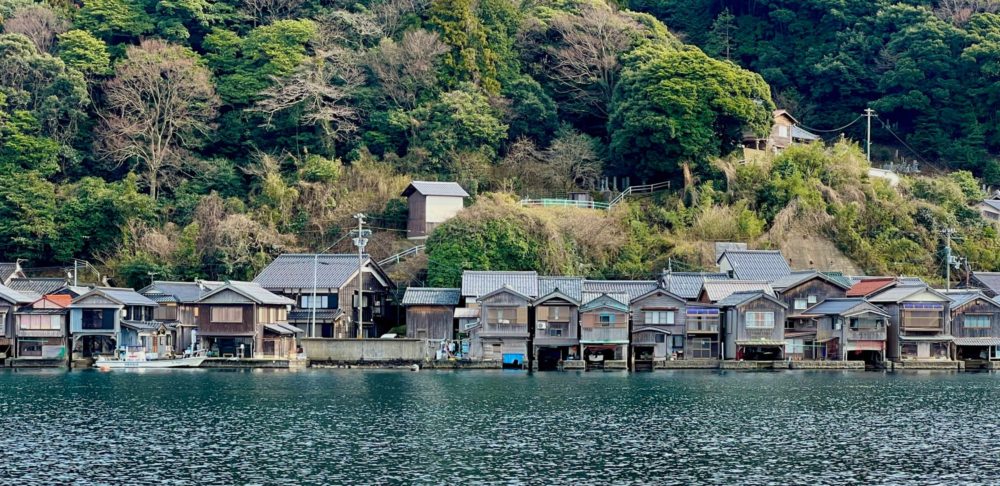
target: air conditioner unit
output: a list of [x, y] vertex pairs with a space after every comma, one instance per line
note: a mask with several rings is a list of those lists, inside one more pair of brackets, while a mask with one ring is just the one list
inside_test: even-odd
[[537, 328], [540, 330], [546, 330], [548, 326], [547, 327], [547, 322], [543, 321], [539, 321], [537, 324]]
[[501, 319], [497, 321], [499, 322], [497, 323], [502, 324], [510, 324], [510, 320], [505, 319]]

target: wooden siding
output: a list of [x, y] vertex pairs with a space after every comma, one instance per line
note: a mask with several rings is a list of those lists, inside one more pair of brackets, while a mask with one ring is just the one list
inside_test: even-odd
[[[766, 298], [761, 298], [743, 305], [727, 309], [724, 316], [725, 340], [725, 359], [736, 359], [737, 341], [761, 340], [784, 341], [784, 329], [786, 313], [782, 306]], [[747, 312], [772, 312], [774, 316], [774, 327], [769, 329], [747, 329], [746, 324], [746, 316]]]
[[414, 305], [406, 307], [406, 338], [419, 338], [435, 340], [454, 339], [454, 307], [446, 306], [422, 305]]
[[[199, 309], [197, 321], [200, 333], [204, 334], [227, 335], [225, 334], [240, 335], [252, 334], [258, 331], [255, 318], [256, 310], [254, 305], [240, 304], [227, 304], [221, 305], [203, 304], [199, 304]], [[212, 321], [212, 307], [240, 307], [242, 314], [242, 321], [233, 323], [225, 322], [216, 322]]]
[[426, 197], [415, 190], [408, 198], [408, 211], [407, 236], [410, 238], [419, 237], [423, 237], [427, 235], [426, 220]]
[[[374, 322], [379, 326], [383, 325], [387, 309], [386, 295], [387, 290], [370, 271], [366, 270], [361, 277], [365, 296], [369, 298], [369, 305], [363, 309], [363, 321], [367, 324]], [[356, 323], [357, 313], [354, 304], [354, 297], [357, 291], [357, 275], [342, 286], [338, 291], [338, 304], [341, 310]], [[375, 302], [381, 303], [381, 315], [375, 315]]]
[[[1000, 308], [993, 304], [983, 299], [977, 299], [952, 312], [952, 335], [956, 337], [1000, 337]], [[990, 322], [990, 328], [965, 328], [964, 323], [967, 315], [985, 315], [989, 316]]]
[[[572, 303], [559, 299], [552, 299], [534, 308], [535, 338], [533, 342], [537, 345], [572, 345], [579, 341], [579, 308]], [[560, 316], [558, 320], [553, 320], [551, 310], [554, 306], [565, 309], [565, 316]], [[561, 329], [561, 336], [549, 336], [553, 329]], [[546, 322], [546, 329], [539, 329], [540, 322]]]
[[[807, 308], [831, 298], [843, 298], [846, 294], [845, 290], [826, 281], [819, 277], [815, 277], [795, 287], [790, 288], [780, 293], [780, 298], [788, 307], [788, 316], [796, 316], [802, 313], [806, 309], [795, 309], [795, 299], [807, 299], [807, 303]], [[816, 296], [816, 302], [808, 303], [808, 297], [811, 295]]]

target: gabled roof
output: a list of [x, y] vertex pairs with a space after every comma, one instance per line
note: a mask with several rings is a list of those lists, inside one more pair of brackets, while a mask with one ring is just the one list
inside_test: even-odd
[[705, 281], [712, 280], [729, 280], [728, 275], [724, 273], [694, 272], [664, 272], [661, 278], [660, 284], [672, 293], [687, 300], [693, 300], [697, 298]]
[[944, 301], [950, 302], [949, 298], [937, 291], [926, 286], [907, 286], [897, 286], [874, 295], [867, 298], [869, 302], [878, 303], [894, 303], [901, 302], [917, 294], [925, 292], [935, 294]]
[[6, 282], [13, 277], [18, 277], [16, 276], [25, 277], [18, 262], [0, 262], [0, 283]]
[[864, 297], [885, 289], [897, 284], [898, 280], [893, 277], [875, 277], [871, 278], [863, 278], [849, 288], [846, 293], [846, 297]]
[[764, 291], [742, 291], [738, 292], [734, 292], [716, 303], [721, 307], [735, 307], [743, 305], [750, 302], [758, 300], [762, 298], [770, 301], [786, 309], [787, 305], [783, 302], [777, 299], [772, 295]]
[[794, 139], [812, 141], [818, 140], [821, 138], [819, 136], [808, 131], [800, 127], [796, 124], [791, 127], [791, 137]]
[[742, 292], [761, 291], [773, 296], [774, 292], [769, 283], [762, 281], [734, 280], [711, 280], [703, 283], [703, 287], [699, 295], [705, 294], [708, 299], [712, 302], [717, 302], [736, 292]]
[[158, 306], [158, 304], [130, 288], [120, 288], [99, 287], [91, 289], [87, 292], [80, 295], [73, 300], [74, 303], [81, 301], [93, 295], [101, 295], [120, 305], [129, 306]]
[[61, 278], [12, 278], [7, 286], [15, 291], [24, 292], [33, 292], [42, 295], [51, 294], [67, 286], [66, 280]]
[[983, 204], [997, 211], [1000, 211], [1000, 200], [990, 199], [986, 199], [981, 202], [981, 204]]
[[428, 196], [442, 196], [465, 197], [469, 197], [469, 195], [458, 183], [454, 182], [418, 181], [412, 181], [403, 192], [400, 196], [407, 197], [415, 192]]
[[562, 293], [574, 300], [578, 302], [582, 299], [583, 277], [541, 276], [538, 279], [538, 293], [540, 297], [548, 295], [557, 289]]
[[588, 301], [580, 307], [580, 312], [585, 312], [601, 308], [611, 308], [623, 312], [628, 312], [628, 302], [623, 302], [618, 298], [607, 293], [603, 293], [598, 296]]
[[163, 281], [155, 281], [150, 285], [138, 291], [152, 300], [160, 302], [171, 301], [166, 296], [172, 296], [176, 302], [183, 303], [192, 303], [196, 302], [204, 295], [210, 291], [222, 285], [224, 282], [198, 280], [191, 282]]
[[[277, 257], [254, 278], [254, 282], [267, 289], [312, 289], [314, 284], [313, 275], [315, 266], [316, 278], [315, 282], [317, 288], [340, 288], [356, 275], [359, 265], [358, 254], [282, 254]], [[393, 285], [382, 269], [367, 255], [362, 255], [362, 265], [370, 270], [388, 286]]]
[[606, 293], [602, 292], [583, 292], [581, 303], [582, 306], [602, 296], [607, 295], [619, 302], [626, 304], [630, 304], [630, 299], [628, 294], [619, 292]]
[[972, 274], [972, 278], [988, 291], [994, 295], [1000, 294], [1000, 272], [982, 272], [974, 271]]
[[662, 287], [658, 287], [650, 291], [633, 299], [632, 298], [630, 303], [634, 303], [638, 301], [642, 300], [650, 296], [662, 293], [663, 294], [683, 303], [687, 300], [682, 297], [677, 295]]
[[15, 291], [4, 285], [0, 284], [0, 298], [12, 304], [29, 304], [35, 300], [19, 292]]
[[293, 305], [295, 301], [286, 297], [275, 294], [271, 292], [254, 282], [234, 281], [228, 281], [222, 285], [207, 293], [200, 298], [198, 302], [202, 302], [212, 296], [228, 290], [231, 290], [261, 305]]
[[844, 316], [866, 312], [876, 313], [885, 317], [890, 317], [886, 312], [862, 298], [832, 298], [815, 305], [804, 311], [801, 315], [806, 316], [837, 315]]
[[952, 301], [951, 308], [952, 311], [958, 310], [959, 308], [976, 300], [983, 300], [991, 304], [996, 307], [1000, 307], [1000, 303], [992, 299], [980, 290], [974, 289], [963, 289], [959, 290], [940, 291]]
[[402, 300], [402, 305], [428, 305], [457, 306], [461, 297], [460, 289], [456, 288], [439, 288], [417, 287], [409, 287], [406, 290]]
[[772, 282], [771, 285], [774, 290], [780, 292], [794, 288], [813, 279], [818, 278], [844, 290], [846, 290], [851, 287], [839, 279], [835, 279], [823, 273], [811, 270], [803, 271], [793, 272]]
[[746, 280], [760, 280], [769, 282], [790, 274], [791, 270], [784, 256], [777, 250], [727, 250], [718, 258], [717, 263], [721, 263], [725, 258], [731, 268], [735, 279]]
[[541, 295], [532, 302], [532, 305], [540, 305], [551, 300], [556, 299], [562, 300], [572, 304], [578, 305], [581, 303], [582, 293], [581, 294], [581, 299], [574, 298], [574, 297], [564, 293], [559, 289], [557, 288], [546, 294]]
[[463, 272], [461, 291], [463, 296], [478, 298], [494, 291], [503, 286], [507, 286], [523, 295], [533, 298], [538, 296], [538, 274], [533, 271], [474, 271], [468, 270]]
[[627, 295], [629, 300], [645, 294], [658, 287], [658, 283], [654, 280], [585, 280], [583, 283], [583, 291], [587, 293], [596, 293], [623, 294]]
[[502, 293], [507, 293], [512, 294], [527, 301], [531, 302], [531, 296], [524, 294], [520, 292], [516, 289], [508, 285], [504, 284], [499, 288], [488, 293], [477, 297], [477, 300], [481, 301]]
[[715, 242], [714, 245], [715, 256], [715, 261], [718, 262], [720, 258], [725, 251], [732, 250], [747, 250], [747, 244], [743, 242]]

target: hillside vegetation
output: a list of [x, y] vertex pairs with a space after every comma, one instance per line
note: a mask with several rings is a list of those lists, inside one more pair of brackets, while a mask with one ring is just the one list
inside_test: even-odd
[[[646, 277], [674, 259], [683, 267], [706, 267], [707, 242], [724, 238], [771, 247], [796, 226], [826, 235], [868, 272], [936, 274], [937, 228], [956, 223], [966, 232], [959, 248], [980, 268], [1000, 267], [990, 231], [966, 205], [980, 196], [974, 175], [995, 183], [996, 69], [1000, 23], [989, 1], [948, 15], [939, 2], [693, 2], [649, 1], [625, 7], [600, 0], [517, 2], [510, 0], [194, 0], [180, 3], [142, 0], [0, 1], [0, 260], [27, 259], [29, 267], [59, 264], [81, 256], [101, 266], [119, 284], [138, 286], [150, 278], [250, 278], [279, 251], [351, 250], [346, 234], [357, 211], [368, 213], [376, 233], [369, 251], [382, 257], [406, 246], [399, 238], [407, 207], [398, 195], [411, 178], [458, 180], [477, 202], [428, 241], [430, 280], [452, 284], [460, 268], [522, 268], [610, 277]], [[767, 165], [740, 165], [731, 155], [744, 133], [767, 134], [775, 99], [812, 126], [844, 124], [870, 101], [895, 131], [941, 167], [972, 171], [908, 180], [899, 191], [869, 180], [856, 146], [799, 147]], [[597, 188], [603, 176], [628, 176], [633, 183], [670, 180], [675, 191], [631, 202], [610, 212], [524, 209], [510, 195], [547, 196]], [[879, 131], [877, 141], [898, 143]]]

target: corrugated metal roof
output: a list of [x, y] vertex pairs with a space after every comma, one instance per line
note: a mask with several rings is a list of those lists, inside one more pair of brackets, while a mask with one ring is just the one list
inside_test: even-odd
[[27, 304], [33, 302], [38, 299], [34, 299], [29, 296], [14, 290], [4, 285], [0, 284], [0, 298], [14, 304]]
[[777, 301], [773, 296], [764, 291], [742, 291], [740, 292], [735, 292], [717, 302], [718, 307], [733, 307], [742, 305], [760, 298], [765, 298], [775, 302], [783, 306], [785, 306], [784, 302]]
[[50, 294], [55, 292], [65, 287], [67, 283], [63, 278], [13, 278], [8, 285], [9, 288], [19, 292], [28, 291], [43, 295]]
[[432, 305], [457, 306], [461, 297], [461, 291], [457, 288], [438, 288], [416, 287], [408, 287], [402, 300], [402, 305]]
[[[314, 283], [313, 276], [315, 267], [316, 277], [316, 287], [321, 288], [341, 288], [351, 276], [355, 274], [359, 267], [358, 254], [321, 254], [317, 256], [313, 254], [282, 254], [276, 258], [252, 281], [267, 289], [312, 289]], [[367, 267], [374, 264], [368, 255], [363, 255], [363, 265]]]
[[954, 337], [954, 343], [959, 346], [1000, 346], [1000, 337]]
[[929, 289], [924, 286], [915, 286], [901, 285], [889, 289], [872, 296], [868, 297], [868, 301], [875, 303], [891, 303], [898, 302], [911, 296]]
[[533, 271], [464, 271], [462, 275], [462, 283], [461, 292], [463, 296], [478, 297], [488, 294], [506, 285], [508, 287], [519, 293], [531, 298], [538, 297], [538, 274]]
[[94, 290], [98, 291], [114, 300], [126, 305], [149, 306], [158, 306], [157, 303], [140, 294], [134, 290], [129, 288], [95, 288]]
[[541, 276], [538, 279], [538, 297], [542, 297], [547, 295], [558, 289], [558, 291], [573, 299], [578, 301], [582, 300], [583, 278], [579, 277]]
[[792, 125], [791, 130], [791, 138], [800, 140], [813, 141], [821, 139], [819, 136], [808, 131], [802, 128], [797, 125]]
[[405, 198], [414, 192], [427, 196], [442, 196], [469, 197], [469, 195], [458, 183], [454, 182], [420, 181], [413, 181], [404, 191], [401, 195]]
[[279, 295], [273, 293], [254, 282], [234, 281], [227, 281], [226, 283], [203, 295], [199, 300], [200, 301], [227, 290], [231, 290], [244, 296], [254, 301], [259, 304], [270, 305], [292, 305], [296, 302], [289, 298]]
[[678, 296], [687, 300], [693, 300], [697, 298], [705, 281], [712, 280], [729, 280], [729, 276], [724, 273], [692, 272], [666, 272], [661, 279], [663, 286], [670, 292]]
[[742, 292], [761, 291], [773, 297], [775, 293], [769, 283], [762, 281], [732, 280], [720, 280], [714, 281], [710, 280], [703, 283], [703, 290], [707, 293], [708, 299], [712, 302], [717, 302], [736, 292]]
[[784, 256], [778, 250], [726, 250], [719, 260], [726, 259], [732, 268], [734, 278], [742, 280], [760, 280], [769, 282], [790, 274], [791, 270]]
[[150, 285], [138, 291], [154, 300], [158, 300], [154, 296], [154, 292], [158, 292], [162, 295], [167, 295], [175, 297], [178, 302], [185, 303], [192, 303], [196, 302], [204, 295], [223, 284], [223, 282], [205, 281], [198, 281], [191, 282], [155, 281]]
[[848, 297], [864, 297], [882, 289], [897, 283], [897, 279], [893, 277], [875, 277], [873, 278], [863, 278], [855, 283], [847, 290], [846, 295]]
[[[656, 280], [584, 280], [582, 289], [584, 293], [594, 293], [623, 294], [628, 297], [626, 303], [657, 288], [658, 284]], [[586, 296], [582, 300], [587, 301]]]

